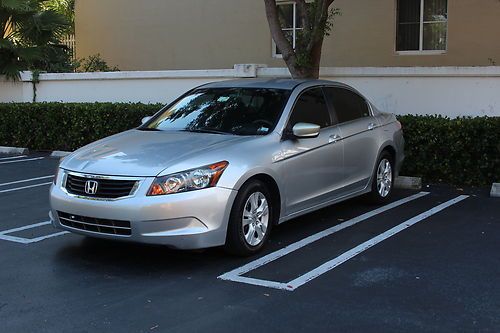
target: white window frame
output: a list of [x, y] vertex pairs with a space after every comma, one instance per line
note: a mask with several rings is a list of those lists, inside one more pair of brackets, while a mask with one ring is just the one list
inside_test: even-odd
[[[293, 24], [292, 28], [283, 28], [280, 30], [285, 31], [292, 31], [292, 46], [294, 50], [296, 46], [296, 37], [297, 31], [304, 29], [302, 28], [297, 28], [297, 24], [296, 20], [297, 16], [297, 6], [296, 2], [292, 1], [281, 1], [277, 3], [277, 6], [286, 5], [293, 5]], [[272, 57], [281, 59], [283, 58], [282, 54], [280, 54], [276, 53], [277, 46], [273, 38], [271, 36], [272, 50]]]
[[[398, 29], [399, 21], [398, 23], [399, 13], [399, 0], [395, 0], [395, 29], [394, 48], [396, 55], [442, 55], [447, 53], [448, 49], [448, 16], [446, 22], [446, 45], [444, 50], [424, 50], [423, 48], [424, 40], [423, 42], [424, 34], [424, 23], [442, 23], [445, 21], [424, 21], [425, 0], [421, 0], [420, 9], [420, 13], [419, 46], [419, 50], [399, 51], [397, 49], [397, 37]], [[449, 12], [449, 4], [450, 0], [447, 0], [447, 16]]]

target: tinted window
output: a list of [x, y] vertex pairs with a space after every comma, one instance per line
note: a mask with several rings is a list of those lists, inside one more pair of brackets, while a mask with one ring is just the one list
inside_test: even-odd
[[316, 124], [321, 126], [321, 128], [330, 126], [331, 124], [328, 108], [321, 88], [315, 88], [305, 91], [298, 99], [292, 113], [289, 123], [291, 127], [300, 122]]
[[274, 128], [283, 110], [289, 95], [289, 90], [254, 88], [207, 88], [196, 90], [186, 95], [164, 111], [140, 129], [145, 130], [171, 130], [216, 132], [241, 135], [264, 135], [270, 133]]
[[329, 100], [332, 104], [338, 119], [339, 123], [347, 122], [356, 119], [370, 116], [368, 106], [366, 102], [362, 97], [355, 93], [347, 89], [339, 88], [326, 88], [325, 90]]

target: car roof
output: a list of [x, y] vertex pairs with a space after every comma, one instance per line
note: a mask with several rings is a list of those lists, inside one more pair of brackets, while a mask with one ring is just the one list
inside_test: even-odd
[[325, 80], [303, 79], [276, 78], [266, 79], [256, 79], [250, 78], [248, 79], [227, 80], [209, 83], [202, 86], [199, 88], [262, 88], [279, 89], [292, 90], [299, 85], [305, 83], [310, 83], [320, 85], [328, 85], [347, 86], [341, 83], [330, 81]]

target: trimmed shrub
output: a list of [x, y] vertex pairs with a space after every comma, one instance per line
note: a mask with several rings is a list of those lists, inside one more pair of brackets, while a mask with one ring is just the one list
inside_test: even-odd
[[[500, 180], [500, 117], [458, 118], [454, 119], [438, 116], [415, 116], [409, 115], [397, 117], [402, 123], [406, 143], [405, 148], [406, 157], [401, 174], [422, 177], [425, 182], [446, 183], [465, 185], [486, 185]], [[162, 105], [158, 104], [96, 103], [0, 103], [0, 146], [11, 146], [26, 147], [36, 150], [73, 150], [104, 137], [138, 126], [142, 118], [156, 113]]]
[[152, 115], [160, 109], [161, 105], [153, 104], [99, 103], [9, 103], [0, 105], [0, 145], [9, 146], [27, 147], [36, 150], [66, 150], [70, 151], [107, 136], [114, 134], [139, 126], [143, 117], [148, 115]]
[[486, 185], [500, 180], [500, 117], [484, 117], [451, 119], [439, 116], [417, 116], [410, 115], [397, 117], [403, 125], [404, 136], [406, 141], [405, 148], [406, 157], [401, 174], [422, 177], [425, 182], [446, 183], [461, 185]]

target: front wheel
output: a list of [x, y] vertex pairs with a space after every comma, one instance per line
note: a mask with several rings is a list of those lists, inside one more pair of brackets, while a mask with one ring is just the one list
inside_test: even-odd
[[256, 180], [252, 180], [241, 188], [234, 202], [229, 221], [226, 239], [225, 249], [230, 253], [238, 255], [246, 256], [254, 254], [261, 250], [269, 237], [273, 222], [273, 209], [271, 200], [271, 196], [267, 187], [263, 182]]
[[374, 203], [384, 203], [388, 201], [392, 193], [393, 186], [394, 180], [394, 174], [393, 159], [391, 155], [387, 152], [383, 152], [381, 156], [379, 157], [376, 169], [372, 178], [372, 186], [371, 191], [369, 195], [370, 200]]

